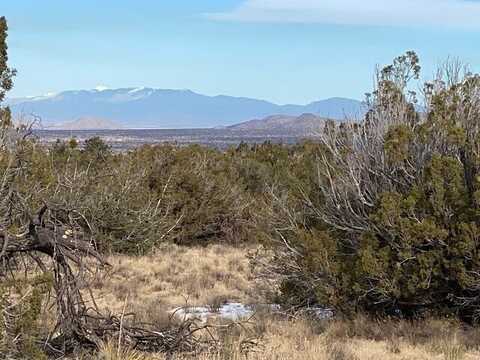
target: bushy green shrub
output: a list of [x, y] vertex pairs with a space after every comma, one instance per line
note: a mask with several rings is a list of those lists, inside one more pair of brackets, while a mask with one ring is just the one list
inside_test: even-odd
[[[480, 179], [480, 77], [467, 73], [461, 75], [458, 67], [450, 65], [445, 72], [447, 78], [439, 78], [425, 85], [425, 107], [418, 106], [415, 95], [408, 86], [409, 80], [419, 77], [418, 59], [414, 53], [407, 53], [379, 73], [377, 88], [370, 98], [371, 110], [361, 124], [345, 124], [327, 129], [322, 139], [324, 151], [317, 161], [317, 181], [319, 197], [305, 196], [305, 202], [311, 210], [292, 214], [287, 203], [274, 199], [276, 206], [285, 210], [278, 220], [290, 225], [271, 238], [275, 255], [270, 266], [283, 279], [282, 292], [287, 299], [298, 304], [319, 303], [349, 313], [357, 311], [415, 317], [430, 313], [459, 316], [469, 321], [477, 321], [480, 311], [480, 264], [478, 234], [480, 223], [479, 201]], [[306, 218], [313, 215], [319, 222], [307, 222]]]
[[233, 244], [238, 244], [249, 240], [251, 220], [252, 201], [245, 191], [237, 170], [231, 163], [226, 155], [216, 150], [204, 148], [199, 146], [191, 146], [184, 148], [171, 148], [163, 149], [153, 162], [154, 166], [150, 178], [150, 188], [160, 196], [164, 196], [170, 207], [170, 214], [178, 221], [178, 225], [172, 232], [170, 237], [177, 243], [185, 245], [198, 244], [206, 244], [210, 242], [227, 242]]

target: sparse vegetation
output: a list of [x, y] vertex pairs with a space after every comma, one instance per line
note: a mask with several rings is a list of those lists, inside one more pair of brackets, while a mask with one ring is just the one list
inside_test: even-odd
[[[0, 107], [0, 357], [13, 359], [73, 356], [77, 358], [120, 359], [335, 359], [472, 359], [480, 357], [480, 265], [478, 233], [480, 226], [480, 77], [463, 70], [457, 63], [447, 63], [434, 81], [423, 85], [424, 105], [408, 84], [419, 77], [420, 67], [417, 55], [410, 51], [377, 73], [377, 87], [368, 98], [370, 110], [363, 122], [327, 123], [320, 141], [287, 146], [265, 143], [252, 146], [242, 144], [223, 152], [195, 145], [184, 147], [170, 145], [148, 146], [117, 154], [100, 138], [93, 138], [80, 145], [74, 139], [47, 147], [32, 138], [29, 126], [14, 127], [8, 107]], [[172, 309], [187, 305], [205, 305], [215, 314], [230, 301], [267, 305], [247, 322], [226, 322], [222, 319], [208, 319], [202, 325], [196, 320], [174, 318]], [[0, 104], [13, 85], [14, 70], [7, 66], [6, 19], [0, 17]], [[327, 320], [300, 314], [311, 305], [332, 308], [336, 318]], [[282, 312], [272, 314], [270, 303], [282, 304]]]

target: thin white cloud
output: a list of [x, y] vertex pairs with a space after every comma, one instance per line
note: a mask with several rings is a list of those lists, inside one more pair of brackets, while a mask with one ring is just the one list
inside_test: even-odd
[[259, 22], [301, 23], [312, 23], [391, 26], [423, 26], [450, 27], [480, 30], [480, 1], [474, 0], [245, 0], [240, 5], [228, 12], [206, 14], [209, 19], [224, 21]]

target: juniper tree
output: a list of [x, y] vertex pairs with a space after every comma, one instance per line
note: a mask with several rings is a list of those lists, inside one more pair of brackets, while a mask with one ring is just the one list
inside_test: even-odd
[[9, 68], [8, 63], [8, 52], [7, 39], [8, 27], [7, 22], [5, 17], [0, 17], [0, 122], [4, 126], [9, 126], [11, 122], [11, 113], [9, 107], [1, 107], [1, 105], [5, 98], [7, 92], [11, 90], [13, 86], [13, 78], [16, 74], [16, 70]]
[[425, 105], [418, 106], [417, 97], [409, 85], [410, 80], [418, 78], [420, 69], [416, 54], [409, 52], [378, 72], [376, 88], [369, 98], [370, 110], [363, 121], [331, 126], [324, 132], [321, 142], [325, 149], [317, 162], [320, 202], [305, 196], [305, 202], [320, 220], [321, 225], [306, 226], [302, 220], [293, 218], [286, 209], [288, 226], [280, 229], [271, 270], [281, 274], [284, 280], [282, 289], [285, 294], [296, 294], [299, 301], [316, 301], [348, 312], [358, 310], [376, 313], [392, 313], [414, 316], [427, 312], [458, 315], [472, 322], [480, 318], [480, 135], [480, 76], [471, 74], [455, 62], [445, 65], [435, 80], [424, 85]]

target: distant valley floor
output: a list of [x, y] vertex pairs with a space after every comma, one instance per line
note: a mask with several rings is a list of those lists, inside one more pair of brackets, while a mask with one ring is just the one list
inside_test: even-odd
[[242, 142], [250, 144], [261, 143], [268, 141], [275, 143], [293, 144], [308, 138], [316, 138], [315, 134], [308, 135], [300, 134], [294, 134], [286, 132], [274, 132], [265, 130], [242, 130], [220, 129], [124, 129], [120, 130], [35, 130], [35, 134], [39, 139], [40, 142], [47, 144], [54, 143], [57, 139], [64, 140], [74, 138], [81, 143], [87, 139], [98, 136], [111, 146], [113, 150], [120, 151], [131, 149], [146, 144], [174, 143], [180, 145], [199, 144], [221, 149], [225, 149], [232, 146], [236, 146]]

